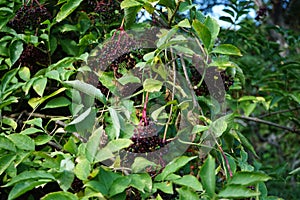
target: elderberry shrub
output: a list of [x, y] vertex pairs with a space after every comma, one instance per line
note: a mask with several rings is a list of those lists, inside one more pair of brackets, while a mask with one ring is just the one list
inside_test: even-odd
[[36, 31], [36, 30], [41, 28], [45, 28], [45, 25], [41, 25], [41, 23], [48, 19], [50, 20], [52, 17], [50, 13], [51, 12], [48, 12], [47, 8], [42, 5], [38, 5], [31, 3], [33, 4], [27, 5], [23, 5], [16, 13], [15, 17], [10, 21], [9, 20], [8, 26], [9, 26], [14, 29], [19, 33], [23, 33], [26, 31]]
[[18, 66], [28, 67], [30, 70], [32, 74], [34, 74], [42, 68], [43, 68], [49, 64], [48, 56], [47, 55], [43, 50], [45, 47], [42, 46], [36, 47], [35, 46], [31, 44], [27, 44], [24, 49], [21, 55], [17, 61], [15, 65]]

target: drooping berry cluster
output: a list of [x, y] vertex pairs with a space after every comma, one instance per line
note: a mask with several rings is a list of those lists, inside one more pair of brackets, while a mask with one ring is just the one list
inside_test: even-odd
[[121, 11], [120, 4], [121, 0], [87, 0], [89, 1], [84, 1], [81, 7], [83, 8], [81, 9], [88, 13], [94, 13], [98, 14], [98, 20], [99, 18], [102, 22], [109, 23], [118, 21], [120, 19]]
[[12, 27], [14, 29], [19, 33], [24, 33], [25, 30], [32, 31], [36, 31], [37, 29], [45, 27], [45, 25], [41, 25], [41, 23], [48, 19], [50, 20], [52, 17], [50, 13], [51, 12], [48, 12], [47, 8], [41, 5], [32, 4], [30, 5], [23, 5], [17, 12], [15, 16], [8, 24], [8, 26]]
[[125, 166], [130, 167], [134, 161], [136, 157], [142, 156], [150, 161], [154, 162], [163, 166], [165, 165], [163, 158], [163, 156], [168, 152], [168, 148], [166, 145], [170, 142], [166, 141], [163, 141], [163, 139], [159, 137], [157, 131], [158, 133], [157, 127], [153, 121], [149, 121], [149, 123], [147, 126], [139, 125], [139, 126], [134, 132], [134, 134], [131, 139], [133, 143], [127, 148], [124, 151], [122, 157], [125, 159], [122, 159], [122, 165]]
[[229, 91], [230, 86], [232, 86], [234, 82], [234, 78], [231, 76], [227, 75], [225, 70], [223, 71], [221, 71], [220, 74], [223, 81], [223, 85], [224, 85], [226, 91]]
[[[114, 72], [114, 78], [119, 78], [123, 76], [124, 71], [134, 68], [138, 60], [142, 59], [142, 52], [138, 50], [140, 45], [138, 41], [135, 40], [130, 36], [123, 30], [120, 30], [119, 34], [116, 33], [111, 39], [102, 46], [102, 48], [98, 49], [92, 54], [96, 55], [89, 58], [89, 65], [94, 72]], [[109, 90], [100, 82], [97, 84], [97, 88], [100, 89], [103, 94], [107, 95]]]
[[110, 65], [114, 62], [114, 64], [118, 63], [126, 58], [128, 58], [127, 54], [134, 50], [138, 49], [138, 43], [123, 30], [122, 29], [117, 37], [117, 33], [108, 41], [105, 43], [101, 49], [98, 49], [94, 54], [97, 56], [92, 57], [89, 62], [89, 66], [95, 71], [99, 71], [99, 70], [103, 71], [107, 70]]
[[[194, 89], [195, 92], [197, 96], [202, 96], [218, 94], [223, 92], [223, 88], [226, 91], [228, 91], [230, 86], [233, 85], [233, 77], [227, 75], [225, 70], [221, 71], [220, 71], [215, 67], [213, 67], [207, 68], [205, 74], [203, 69], [201, 73], [201, 75], [195, 67], [190, 68], [192, 76], [191, 79]], [[200, 86], [198, 85], [202, 78], [202, 73], [206, 76]], [[220, 82], [219, 78], [220, 76], [222, 80]]]
[[40, 68], [43, 68], [48, 65], [48, 57], [46, 53], [44, 52], [39, 48], [31, 44], [27, 44], [29, 45], [26, 45], [21, 55], [16, 63], [17, 67], [18, 66], [28, 67], [33, 74], [37, 72]]
[[144, 125], [142, 124], [137, 127], [134, 132], [134, 134], [131, 139], [133, 142], [133, 144], [125, 150], [135, 153], [140, 153], [153, 152], [163, 147], [168, 143], [164, 141], [163, 140], [163, 139], [158, 136], [158, 128], [154, 122], [150, 120], [147, 120], [148, 124]]

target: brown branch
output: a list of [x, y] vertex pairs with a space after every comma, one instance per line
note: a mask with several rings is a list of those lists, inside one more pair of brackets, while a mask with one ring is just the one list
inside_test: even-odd
[[285, 130], [287, 130], [294, 133], [300, 134], [300, 130], [298, 129], [288, 127], [284, 126], [268, 121], [264, 120], [254, 117], [238, 116], [237, 117], [237, 118], [246, 120], [255, 122], [265, 124], [271, 126], [272, 126]]
[[259, 116], [259, 118], [262, 118], [267, 117], [273, 115], [279, 114], [292, 111], [297, 110], [299, 110], [300, 108], [300, 107], [297, 107], [293, 108], [282, 110], [277, 111], [264, 114]]
[[169, 25], [170, 28], [172, 24], [172, 22], [176, 14], [179, 9], [180, 5], [182, 1], [178, 1], [178, 4], [177, 2], [176, 7], [171, 17], [170, 18], [168, 26]]

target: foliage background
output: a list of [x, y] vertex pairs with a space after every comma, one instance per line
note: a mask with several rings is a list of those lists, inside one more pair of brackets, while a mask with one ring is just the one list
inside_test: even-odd
[[[253, 198], [260, 199], [299, 199], [300, 193], [299, 105], [300, 101], [299, 82], [300, 59], [299, 54], [299, 1], [214, 1], [158, 1], [160, 6], [152, 7], [152, 1], [124, 1], [121, 10], [120, 1], [17, 1], [1, 0], [0, 41], [0, 68], [1, 72], [0, 99], [1, 130], [0, 135], [0, 193], [1, 199], [51, 199], [55, 198], [82, 199], [118, 199], [133, 198], [192, 199], [236, 198], [241, 199]], [[87, 70], [83, 64], [96, 46], [124, 28], [145, 27], [152, 23], [156, 26], [174, 28], [186, 17], [189, 24], [179, 28], [188, 28], [188, 34], [196, 34], [206, 49], [211, 59], [216, 60], [224, 55], [230, 57], [230, 61], [235, 67], [218, 66], [234, 77], [234, 83], [227, 92], [228, 113], [234, 113], [234, 119], [225, 122], [228, 129], [223, 131], [216, 147], [206, 158], [200, 158], [198, 145], [191, 145], [191, 149], [162, 170], [156, 171], [154, 176], [148, 173], [134, 173], [126, 176], [115, 168], [106, 168], [101, 162], [101, 157], [89, 152], [96, 145], [91, 142], [85, 143], [81, 134], [77, 135], [72, 126], [76, 121], [72, 99], [72, 86], [67, 81], [73, 81], [78, 73]], [[204, 43], [203, 32], [193, 29], [194, 19], [203, 22], [203, 30], [210, 26], [204, 23], [206, 13], [210, 13], [214, 5], [226, 5], [224, 10], [228, 15], [219, 17], [232, 25], [228, 28], [221, 28], [214, 47], [224, 44], [231, 44], [239, 48], [243, 56], [239, 57], [236, 51], [225, 50], [220, 54], [214, 54]], [[105, 121], [105, 130], [108, 134], [114, 128], [112, 111], [107, 113], [101, 118]], [[117, 141], [117, 151], [127, 147], [131, 142], [124, 137], [119, 140], [110, 135], [109, 141]], [[18, 13], [24, 3], [35, 8], [45, 8], [24, 14]], [[203, 98], [198, 99], [201, 106], [210, 108], [209, 99], [202, 94]], [[91, 131], [96, 142], [102, 130], [96, 129]], [[144, 61], [134, 53], [133, 66]], [[252, 9], [258, 16], [254, 19], [246, 16]], [[115, 78], [116, 72], [112, 66], [108, 80]], [[145, 12], [152, 14], [150, 20], [142, 21]], [[208, 111], [201, 117], [209, 119], [210, 115]], [[156, 54], [161, 60], [165, 59], [166, 55]], [[230, 177], [230, 169], [236, 179]], [[213, 126], [213, 122], [205, 125], [209, 127]], [[193, 75], [189, 74], [189, 78], [193, 80]], [[137, 115], [133, 121], [142, 116]], [[114, 89], [106, 84], [109, 90]], [[107, 180], [113, 181], [104, 185]], [[183, 65], [177, 61], [177, 66]], [[143, 8], [142, 12], [135, 16]]]

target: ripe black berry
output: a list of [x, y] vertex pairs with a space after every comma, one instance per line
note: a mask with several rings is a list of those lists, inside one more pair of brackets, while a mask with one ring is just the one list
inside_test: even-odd
[[44, 28], [45, 26], [46, 25], [41, 25], [41, 23], [48, 19], [50, 20], [52, 17], [50, 13], [48, 11], [46, 7], [32, 3], [33, 4], [28, 5], [24, 5], [17, 11], [15, 16], [8, 24], [8, 26], [12, 27], [14, 29], [19, 33], [23, 33], [27, 30], [28, 31], [35, 31], [40, 28]]

